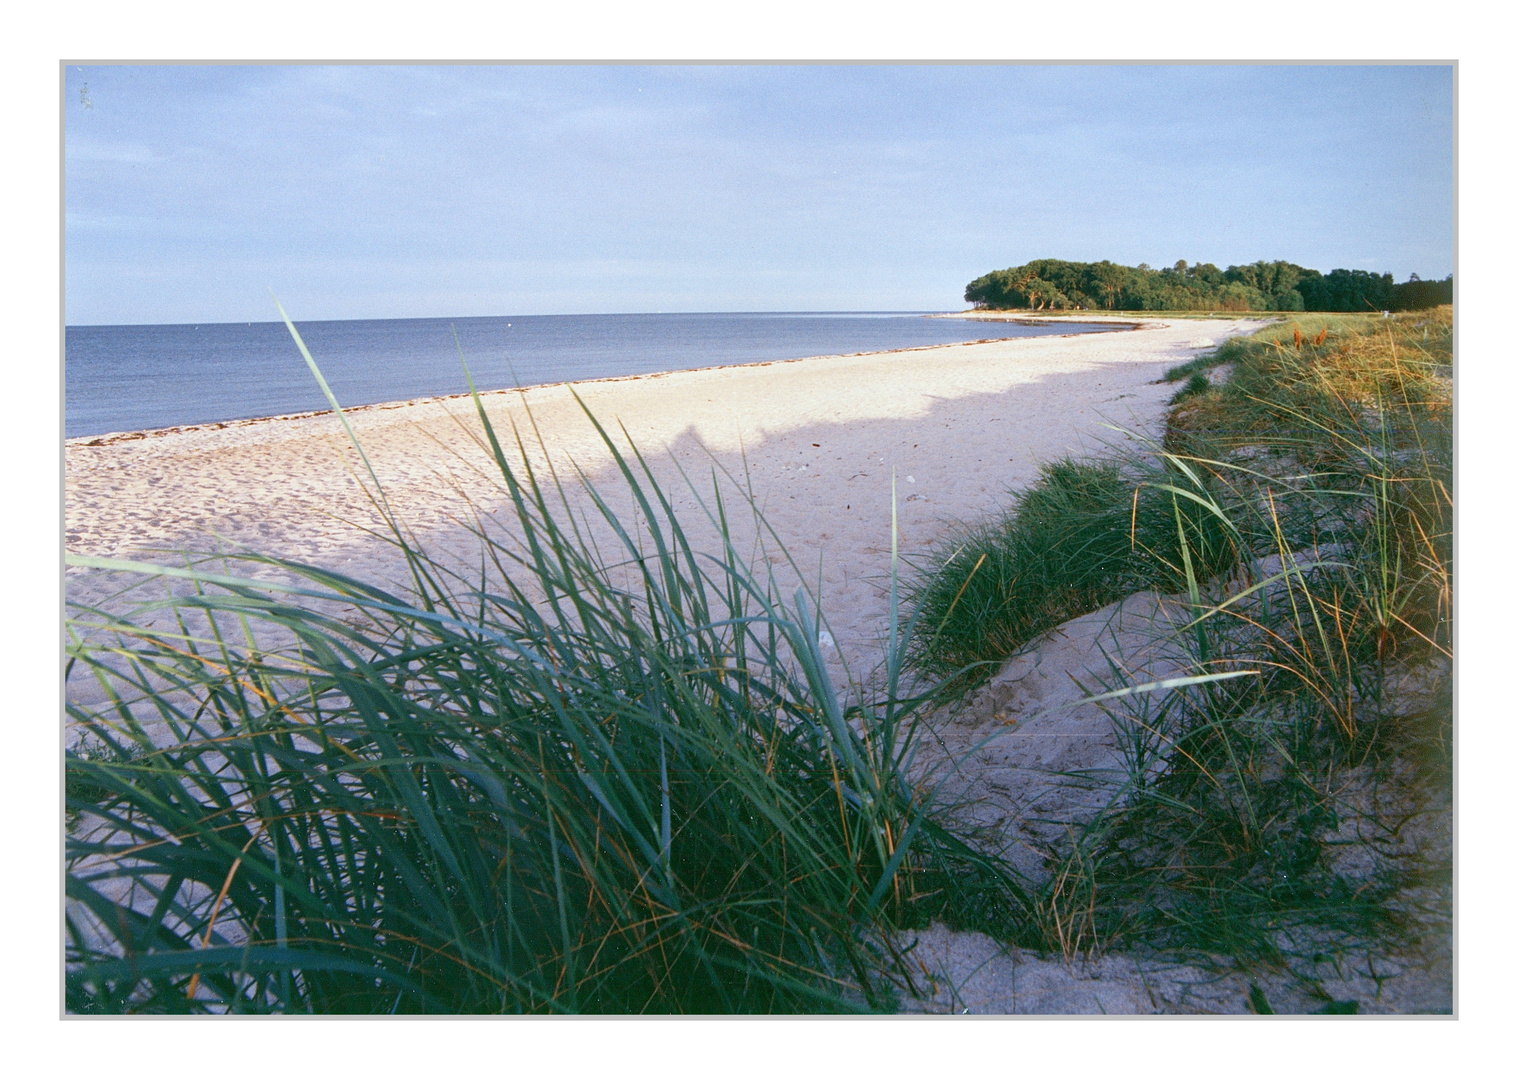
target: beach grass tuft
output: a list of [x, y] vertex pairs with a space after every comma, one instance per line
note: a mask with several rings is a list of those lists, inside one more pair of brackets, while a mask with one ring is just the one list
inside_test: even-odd
[[1145, 588], [1172, 590], [1185, 584], [1186, 558], [1196, 559], [1203, 573], [1217, 572], [1237, 558], [1236, 546], [1220, 518], [1204, 510], [1212, 497], [1201, 478], [1184, 470], [1130, 462], [1068, 459], [1044, 465], [1035, 484], [1014, 497], [1010, 510], [999, 519], [955, 534], [910, 584], [907, 600], [921, 626], [910, 655], [918, 670], [943, 680], [946, 691], [961, 691], [991, 676], [1004, 660], [1062, 622]]
[[[497, 463], [515, 523], [511, 536], [478, 525], [480, 564], [473, 576], [428, 555], [372, 491], [412, 577], [409, 591], [386, 589], [317, 567], [253, 554], [188, 559], [182, 567], [75, 558], [74, 565], [124, 577], [124, 591], [108, 606], [69, 612], [69, 681], [93, 683], [94, 695], [69, 695], [66, 1004], [71, 1013], [702, 1013], [890, 1010], [909, 973], [891, 933], [938, 917], [985, 930], [1010, 926], [1021, 902], [1015, 878], [936, 821], [930, 794], [909, 781], [919, 703], [895, 694], [909, 627], [891, 642], [890, 683], [878, 698], [851, 700], [833, 686], [818, 645], [818, 614], [803, 592], [787, 599], [739, 558], [729, 526], [730, 503], [717, 481], [700, 503], [726, 546], [699, 554], [644, 459], [599, 428], [636, 510], [631, 519], [613, 512], [611, 493], [590, 486], [591, 517], [576, 518], [557, 476], [541, 476], [511, 459], [476, 396], [481, 434]], [[616, 539], [603, 553], [591, 528]]]

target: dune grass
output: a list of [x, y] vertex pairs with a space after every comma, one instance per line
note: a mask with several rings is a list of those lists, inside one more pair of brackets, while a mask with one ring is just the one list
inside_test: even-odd
[[[1226, 381], [1182, 395], [1172, 410], [1164, 443], [1147, 460], [1059, 463], [1018, 497], [1009, 518], [945, 548], [912, 591], [934, 635], [915, 655], [925, 671], [987, 670], [1051, 625], [1143, 586], [1174, 592], [1191, 619], [1170, 647], [1196, 673], [1258, 668], [1260, 676], [1192, 687], [1159, 699], [1119, 699], [1109, 710], [1129, 745], [1127, 778], [1106, 812], [1071, 829], [1069, 843], [1051, 854], [1049, 882], [1035, 898], [1043, 947], [1063, 951], [1138, 946], [1310, 972], [1356, 949], [1389, 949], [1448, 931], [1452, 620], [1452, 312], [1448, 308], [1381, 319], [1309, 315], [1236, 341], [1170, 374], [1179, 382], [1222, 362], [1234, 365]], [[1166, 511], [1172, 514], [1170, 546], [1159, 539]]]
[[1187, 558], [1206, 577], [1236, 561], [1238, 549], [1223, 520], [1205, 510], [1209, 495], [1206, 483], [1192, 471], [1127, 462], [1066, 459], [1043, 466], [1036, 484], [1015, 496], [1010, 509], [1002, 518], [964, 531], [910, 584], [909, 601], [921, 627], [909, 654], [916, 669], [943, 681], [946, 692], [961, 691], [991, 676], [1008, 656], [1064, 621], [1144, 588], [1172, 591], [1185, 585]]
[[1331, 326], [1340, 338], [1347, 333], [1363, 335], [1374, 331], [1383, 321], [1379, 313], [1372, 315], [1317, 313], [1291, 313], [1284, 316], [1280, 312], [1256, 313], [1257, 317], [1268, 319], [1269, 325], [1251, 335], [1230, 338], [1216, 348], [1168, 370], [1163, 379], [1168, 382], [1176, 382], [1253, 355], [1256, 349], [1289, 341], [1296, 348], [1303, 341], [1310, 343]]
[[[481, 563], [474, 577], [431, 558], [372, 492], [413, 579], [404, 595], [315, 567], [254, 555], [193, 559], [180, 568], [75, 558], [73, 564], [125, 576], [128, 586], [108, 607], [70, 611], [69, 679], [93, 681], [99, 705], [70, 693], [69, 727], [79, 738], [67, 756], [67, 1008], [76, 1013], [338, 1013], [777, 1012], [889, 1010], [906, 971], [890, 934], [936, 917], [1002, 933], [1027, 906], [1013, 877], [935, 821], [930, 795], [909, 782], [918, 703], [896, 694], [908, 627], [893, 624], [887, 683], [879, 699], [851, 704], [832, 684], [818, 647], [817, 611], [800, 591], [787, 603], [737, 556], [720, 485], [702, 502], [726, 547], [699, 555], [644, 460], [602, 433], [638, 512], [622, 520], [594, 487], [591, 518], [576, 518], [557, 479], [512, 466], [477, 398], [479, 424], [511, 498], [515, 538], [478, 527]], [[604, 554], [593, 533], [616, 538]]]

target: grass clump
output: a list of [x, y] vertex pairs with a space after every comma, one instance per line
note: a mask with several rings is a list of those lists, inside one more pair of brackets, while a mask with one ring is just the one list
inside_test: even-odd
[[1183, 469], [1166, 470], [1127, 463], [1067, 459], [1043, 466], [1035, 484], [1015, 496], [1011, 509], [1000, 520], [964, 531], [913, 583], [909, 595], [922, 629], [910, 653], [918, 670], [947, 679], [946, 689], [962, 690], [990, 676], [1007, 657], [1060, 623], [1144, 588], [1174, 589], [1185, 583], [1187, 559], [1196, 560], [1203, 573], [1214, 573], [1237, 559], [1235, 544], [1221, 520], [1202, 509], [1209, 496], [1198, 476]]
[[[1115, 698], [1108, 710], [1126, 745], [1126, 777], [1095, 819], [1071, 823], [1067, 843], [1051, 854], [1049, 880], [1034, 900], [1042, 946], [1057, 950], [1141, 947], [1309, 973], [1354, 952], [1410, 947], [1427, 934], [1448, 935], [1452, 620], [1452, 311], [1445, 308], [1391, 318], [1303, 317], [1292, 331], [1276, 326], [1217, 350], [1233, 368], [1225, 383], [1175, 403], [1159, 458], [1163, 475], [1187, 478], [1166, 487], [1143, 462], [1066, 464], [1043, 474], [974, 555], [999, 583], [1038, 582], [1026, 595], [1068, 598], [1027, 619], [993, 603], [951, 612], [939, 597], [972, 594], [961, 552], [940, 558], [918, 593], [931, 626], [961, 651], [924, 656], [925, 662], [995, 665], [1046, 626], [1142, 586], [1173, 592], [1178, 625], [1169, 650], [1193, 674], [1251, 670], [1257, 675], [1180, 689], [1162, 698]], [[1171, 547], [1159, 543], [1161, 504], [1145, 533], [1144, 484], [1180, 504], [1187, 495], [1201, 517], [1171, 527]], [[1094, 477], [1090, 502], [1048, 500], [1072, 476]], [[1131, 543], [1116, 523], [1131, 514]]]
[[880, 701], [846, 705], [819, 658], [817, 616], [802, 593], [786, 604], [736, 556], [720, 488], [706, 505], [725, 547], [701, 557], [641, 457], [624, 458], [604, 433], [639, 515], [624, 522], [593, 487], [596, 526], [617, 540], [604, 556], [553, 480], [511, 468], [482, 407], [478, 417], [515, 511], [515, 539], [478, 529], [483, 562], [472, 579], [432, 560], [391, 517], [396, 545], [412, 570], [412, 591], [404, 595], [311, 566], [251, 555], [169, 568], [74, 559], [107, 571], [148, 571], [164, 594], [70, 614], [69, 679], [93, 681], [100, 705], [70, 693], [69, 725], [85, 739], [67, 757], [67, 1008], [82, 1013], [806, 1012], [891, 1008], [892, 929], [943, 916], [987, 929], [1006, 925], [1019, 895], [1011, 877], [935, 822], [928, 798], [907, 781], [916, 713], [895, 694], [904, 634], [893, 639], [890, 682]]
[[1172, 405], [1177, 404], [1187, 398], [1206, 393], [1212, 389], [1212, 383], [1208, 375], [1200, 371], [1194, 371], [1186, 380], [1185, 384], [1176, 393], [1171, 400]]

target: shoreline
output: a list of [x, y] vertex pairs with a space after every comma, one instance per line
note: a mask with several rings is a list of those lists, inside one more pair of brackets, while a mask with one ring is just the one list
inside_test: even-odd
[[[695, 484], [710, 498], [712, 470], [744, 490], [795, 560], [792, 564], [746, 534], [756, 569], [772, 566], [788, 591], [803, 583], [820, 594], [842, 664], [862, 672], [874, 667], [887, 600], [879, 584], [890, 568], [893, 474], [900, 550], [908, 555], [928, 551], [957, 524], [1000, 512], [1009, 491], [1032, 482], [1042, 463], [1157, 430], [1174, 387], [1157, 383], [1164, 371], [1255, 325], [1238, 319], [1176, 325], [1156, 320], [1130, 332], [1052, 335], [687, 370], [493, 391], [480, 396], [511, 460], [573, 481], [576, 472], [620, 495], [617, 466], [580, 404], [603, 422], [622, 451], [635, 444], [659, 475], [684, 523], [706, 528]], [[178, 558], [176, 551], [251, 550], [310, 563], [377, 582], [405, 577], [360, 477], [365, 470], [330, 411], [72, 441], [65, 445], [65, 550], [98, 557]], [[487, 517], [503, 506], [499, 471], [482, 441], [467, 394], [344, 409], [398, 517], [451, 557], [471, 550], [471, 505]], [[71, 599], [92, 596], [95, 574], [69, 569]]]
[[[585, 379], [531, 384], [480, 391], [480, 396], [516, 393], [557, 386], [579, 386], [660, 378], [685, 373], [768, 367], [779, 364], [792, 364], [818, 360], [903, 354], [923, 351], [1023, 339], [985, 338], [944, 344], [909, 346], [895, 349], [825, 354], [748, 362], [741, 364], [715, 365]], [[102, 446], [143, 439], [218, 430], [279, 421], [298, 420], [333, 414], [331, 408], [177, 425], [167, 427], [112, 431], [64, 438], [64, 446]], [[342, 405], [343, 413], [348, 414], [471, 398], [468, 392], [374, 402], [354, 406]], [[1131, 320], [1122, 320], [1122, 324], [1096, 333], [1112, 333], [1141, 329], [1141, 324]], [[1006, 319], [984, 321], [1030, 322], [1036, 325], [1055, 325], [1048, 321]], [[1053, 338], [1087, 337], [1088, 332], [1042, 336]], [[932, 314], [922, 318], [952, 318], [961, 316]], [[1083, 318], [1082, 322], [1105, 322], [1109, 320]]]

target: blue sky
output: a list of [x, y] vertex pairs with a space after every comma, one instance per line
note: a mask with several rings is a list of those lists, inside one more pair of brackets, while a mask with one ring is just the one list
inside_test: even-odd
[[640, 311], [960, 309], [965, 283], [984, 272], [1042, 257], [1167, 265], [1178, 259], [1224, 265], [1278, 257], [1326, 271], [1339, 266], [1442, 278], [1453, 266], [1453, 76], [1451, 67], [685, 66], [681, 67], [68, 67], [65, 71], [65, 306], [69, 324], [270, 320], [272, 289], [298, 319]]

